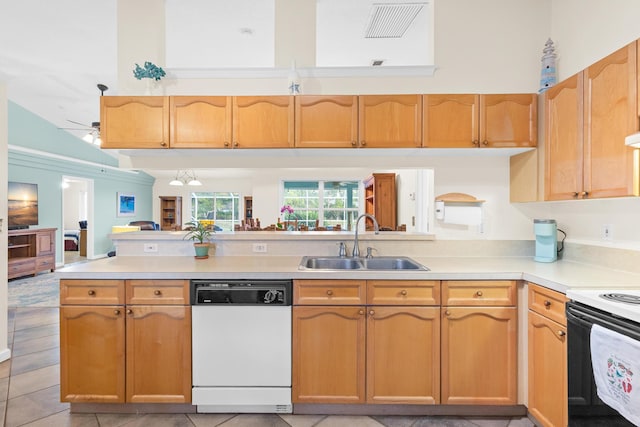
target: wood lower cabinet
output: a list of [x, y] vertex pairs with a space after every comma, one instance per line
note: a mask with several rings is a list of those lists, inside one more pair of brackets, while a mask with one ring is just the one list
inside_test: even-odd
[[535, 147], [537, 143], [537, 94], [495, 94], [489, 95], [467, 94], [443, 94], [441, 95], [424, 95], [423, 138], [423, 147], [434, 148], [475, 148], [510, 147]]
[[438, 307], [422, 307], [368, 306], [367, 311], [367, 332], [366, 401], [370, 403], [440, 404], [440, 356], [439, 352], [440, 332], [440, 316]]
[[517, 403], [517, 312], [515, 296], [515, 281], [443, 281], [442, 285], [441, 372], [441, 404], [488, 405], [512, 405]]
[[[439, 404], [439, 311], [437, 307], [416, 306], [421, 303], [439, 301], [439, 281], [359, 281], [295, 280], [294, 285], [293, 332], [293, 403], [396, 403]], [[385, 301], [388, 306], [372, 305], [379, 301]]]
[[567, 366], [566, 317], [564, 313], [566, 298], [563, 294], [529, 283], [528, 339], [528, 410], [543, 427], [555, 427], [566, 426], [568, 421], [567, 406], [568, 399], [567, 382]]
[[293, 352], [292, 399], [294, 403], [365, 403], [365, 337], [366, 319], [364, 306], [324, 306], [320, 307], [306, 306], [293, 307]]
[[191, 399], [191, 318], [188, 297], [188, 282], [181, 280], [61, 280], [60, 332], [61, 336], [61, 401], [68, 402], [137, 403], [189, 403]]
[[640, 175], [636, 150], [625, 145], [625, 137], [638, 130], [638, 119], [637, 42], [633, 42], [599, 61], [577, 74], [559, 83], [545, 92], [545, 200], [556, 200], [632, 196], [640, 195]]

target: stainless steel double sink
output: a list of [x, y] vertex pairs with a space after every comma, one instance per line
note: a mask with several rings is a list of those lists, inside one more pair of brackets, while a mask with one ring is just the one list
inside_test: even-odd
[[430, 269], [407, 257], [384, 257], [363, 258], [341, 257], [326, 257], [304, 256], [299, 264], [299, 270], [418, 270], [427, 271]]

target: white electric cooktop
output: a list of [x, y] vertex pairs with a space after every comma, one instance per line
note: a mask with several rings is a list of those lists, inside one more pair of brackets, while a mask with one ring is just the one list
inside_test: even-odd
[[613, 314], [640, 323], [640, 289], [608, 289], [604, 290], [582, 289], [572, 289], [566, 291], [566, 296], [575, 301]]

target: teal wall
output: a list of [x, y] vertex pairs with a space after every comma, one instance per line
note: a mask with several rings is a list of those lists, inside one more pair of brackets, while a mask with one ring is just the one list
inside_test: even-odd
[[[66, 132], [58, 129], [50, 123], [14, 103], [8, 102], [8, 180], [38, 184], [39, 202], [39, 227], [51, 227], [58, 228], [56, 239], [58, 244], [62, 238], [62, 201], [63, 197], [62, 180], [63, 175], [92, 179], [94, 183], [94, 253], [98, 256], [111, 250], [113, 245], [107, 235], [111, 232], [112, 225], [123, 225], [135, 220], [151, 220], [154, 178], [144, 172], [117, 170], [118, 160], [101, 150]], [[136, 195], [136, 215], [132, 217], [116, 217], [117, 192]], [[56, 262], [63, 263], [63, 254], [58, 251], [56, 255]], [[21, 147], [28, 150], [22, 150], [11, 146]]]

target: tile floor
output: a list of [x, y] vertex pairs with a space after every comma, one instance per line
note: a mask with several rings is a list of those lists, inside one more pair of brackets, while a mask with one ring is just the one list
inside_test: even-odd
[[59, 327], [58, 308], [17, 307], [9, 309], [9, 342], [12, 349], [12, 358], [0, 364], [0, 419], [4, 420], [4, 426], [54, 427], [63, 426], [88, 427], [210, 427], [214, 426], [235, 427], [420, 427], [428, 426], [451, 427], [533, 427], [533, 423], [527, 418], [414, 417], [388, 416], [373, 417], [359, 416], [269, 415], [227, 414], [180, 414], [166, 415], [122, 414], [69, 414], [69, 405], [59, 401]]

